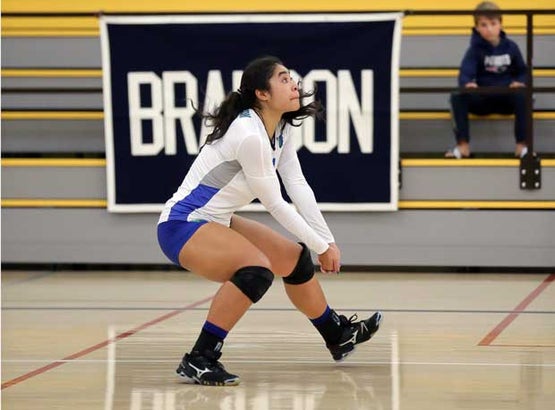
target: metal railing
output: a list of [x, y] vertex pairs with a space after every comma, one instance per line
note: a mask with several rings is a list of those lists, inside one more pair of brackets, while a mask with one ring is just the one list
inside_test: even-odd
[[[555, 9], [532, 10], [521, 9], [517, 10], [510, 10], [492, 11], [491, 14], [514, 15], [524, 15], [526, 19], [526, 53], [527, 75], [526, 86], [520, 90], [507, 87], [482, 87], [474, 89], [447, 87], [400, 87], [400, 93], [436, 93], [457, 91], [467, 93], [493, 94], [525, 93], [526, 103], [526, 142], [529, 154], [521, 160], [521, 175], [537, 175], [540, 179], [539, 160], [534, 152], [533, 96], [535, 92], [542, 93], [555, 92], [555, 87], [534, 87], [533, 66], [534, 15], [555, 15]], [[86, 17], [97, 16], [104, 14], [100, 11], [96, 13], [85, 12], [21, 13], [4, 13], [3, 17]], [[403, 10], [404, 16], [443, 16], [474, 15], [476, 10]], [[27, 93], [31, 92], [46, 93], [51, 92], [80, 93], [101, 92], [101, 89], [93, 87], [89, 88], [81, 88], [66, 89], [52, 88], [36, 90], [16, 88], [4, 88], [3, 92], [18, 93]], [[176, 12], [163, 12], [159, 13], [130, 11], [117, 13], [104, 13], [107, 15], [157, 15], [180, 14]], [[536, 183], [526, 183], [524, 187], [521, 182], [521, 187], [536, 189], [541, 186]], [[240, 12], [244, 14], [284, 14], [284, 12], [256, 12], [250, 13]], [[182, 14], [222, 14], [222, 12], [192, 13], [190, 11]], [[303, 11], [302, 13], [326, 14], [331, 12], [315, 11]], [[389, 12], [380, 10], [365, 10], [358, 13], [378, 12]], [[352, 11], [336, 12], [332, 13], [357, 13]], [[289, 14], [295, 14], [300, 13], [296, 11]], [[485, 11], [479, 13], [486, 14], [489, 12]], [[398, 10], [391, 10], [390, 12], [398, 12]]]

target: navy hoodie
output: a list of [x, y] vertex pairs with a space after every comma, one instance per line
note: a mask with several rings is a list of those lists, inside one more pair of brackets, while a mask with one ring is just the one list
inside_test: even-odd
[[504, 31], [500, 31], [500, 41], [498, 45], [494, 46], [486, 40], [473, 28], [469, 47], [465, 54], [461, 64], [458, 81], [460, 87], [464, 87], [466, 83], [474, 81], [480, 86], [508, 86], [512, 81], [526, 82], [527, 68], [517, 44], [513, 41], [508, 39]]

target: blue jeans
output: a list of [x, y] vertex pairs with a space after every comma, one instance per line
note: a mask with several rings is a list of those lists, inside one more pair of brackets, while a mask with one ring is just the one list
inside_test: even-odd
[[479, 115], [498, 114], [515, 114], [514, 131], [515, 139], [517, 143], [524, 143], [526, 139], [526, 98], [524, 93], [481, 95], [483, 94], [453, 92], [450, 98], [452, 113], [452, 118], [454, 122], [453, 129], [457, 143], [465, 141], [470, 142], [468, 113]]

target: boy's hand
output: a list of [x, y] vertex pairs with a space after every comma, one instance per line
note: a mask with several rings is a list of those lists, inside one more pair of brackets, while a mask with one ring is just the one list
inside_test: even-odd
[[465, 84], [465, 88], [478, 88], [478, 84], [475, 82], [469, 82]]
[[511, 88], [521, 88], [527, 86], [524, 83], [516, 81], [514, 81], [508, 86]]

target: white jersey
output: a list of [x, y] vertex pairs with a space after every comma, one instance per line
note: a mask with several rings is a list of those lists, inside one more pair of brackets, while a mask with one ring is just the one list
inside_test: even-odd
[[[276, 220], [285, 228], [304, 242], [312, 250], [319, 254], [325, 252], [334, 239], [317, 205], [315, 197], [302, 172], [291, 135], [291, 126], [287, 123], [282, 131], [282, 123], [278, 124], [276, 131], [277, 137], [273, 148], [267, 135], [264, 125], [259, 117], [253, 110], [249, 109], [242, 112], [232, 123], [224, 136], [210, 144], [205, 145], [193, 163], [181, 185], [171, 198], [167, 201], [159, 219], [159, 223], [171, 220], [182, 220], [186, 221], [203, 220], [216, 222], [229, 226], [233, 213], [257, 198]], [[299, 213], [283, 199], [276, 171], [279, 173], [288, 194], [297, 208]]]

